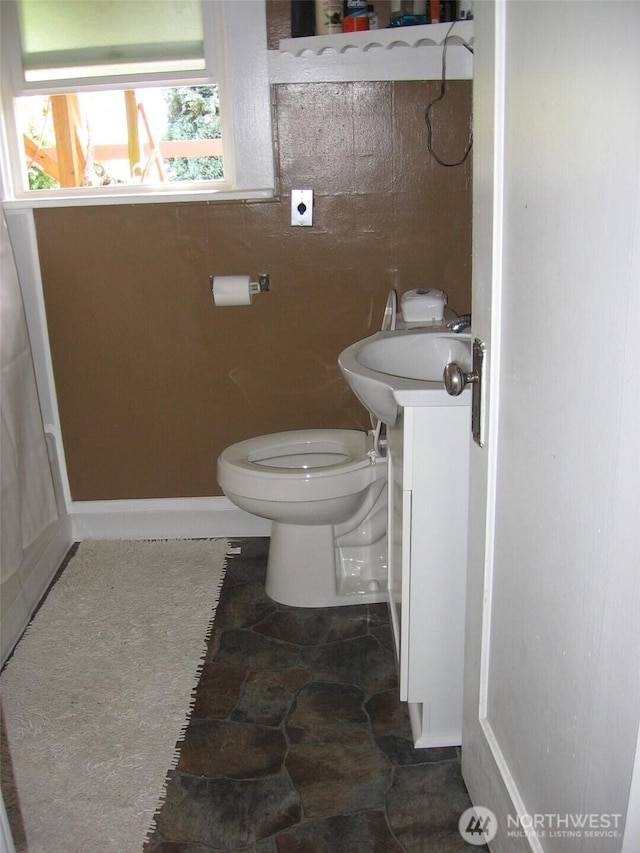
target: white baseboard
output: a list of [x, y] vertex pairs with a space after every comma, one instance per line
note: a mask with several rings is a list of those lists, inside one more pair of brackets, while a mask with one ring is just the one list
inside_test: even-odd
[[18, 570], [21, 580], [20, 591], [2, 616], [0, 650], [0, 662], [2, 666], [22, 635], [38, 605], [56, 574], [74, 541], [68, 517], [64, 517], [49, 526], [24, 554], [23, 560]]
[[165, 539], [270, 536], [270, 522], [247, 513], [237, 508], [225, 497], [200, 498], [177, 498], [137, 500], [72, 502], [69, 508], [73, 537], [77, 542], [86, 539]]
[[3, 798], [0, 791], [0, 853], [15, 853], [15, 848], [12, 837], [10, 825]]
[[71, 503], [68, 516], [61, 519], [49, 528], [27, 553], [20, 570], [24, 579], [22, 593], [8, 608], [2, 620], [0, 663], [4, 663], [29, 622], [35, 608], [44, 595], [72, 544], [85, 539], [154, 539], [258, 537], [270, 535], [270, 522], [240, 510], [225, 497], [197, 498], [75, 502]]
[[407, 702], [415, 748], [434, 748], [441, 747], [460, 746], [462, 739], [461, 730], [449, 730], [434, 732], [428, 730], [428, 721], [423, 719], [424, 709], [423, 703]]

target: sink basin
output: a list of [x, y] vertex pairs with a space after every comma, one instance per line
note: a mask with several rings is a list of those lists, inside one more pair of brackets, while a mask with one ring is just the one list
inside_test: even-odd
[[471, 391], [467, 386], [458, 397], [449, 396], [444, 387], [443, 370], [448, 362], [457, 362], [466, 373], [471, 370], [471, 337], [468, 332], [458, 333], [434, 327], [428, 328], [379, 332], [348, 347], [339, 356], [338, 363], [342, 373], [353, 392], [368, 410], [378, 419], [389, 425], [396, 423], [401, 406], [470, 406]]

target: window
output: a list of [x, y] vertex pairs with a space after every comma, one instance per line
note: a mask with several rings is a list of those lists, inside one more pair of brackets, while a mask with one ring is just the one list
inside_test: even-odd
[[264, 0], [37, 0], [1, 0], [2, 65], [5, 136], [4, 180], [8, 198], [32, 204], [130, 202], [225, 197], [273, 196], [274, 180]]
[[23, 167], [26, 171], [29, 190], [36, 191], [73, 187], [132, 186], [152, 183], [213, 181], [221, 185], [225, 182], [225, 172], [218, 85], [118, 90], [21, 97], [16, 102], [17, 127], [23, 148]]

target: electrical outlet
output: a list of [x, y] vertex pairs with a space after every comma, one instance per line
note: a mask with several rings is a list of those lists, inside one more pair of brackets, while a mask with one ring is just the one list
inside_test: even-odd
[[307, 189], [291, 190], [291, 226], [312, 226], [313, 222], [313, 190]]

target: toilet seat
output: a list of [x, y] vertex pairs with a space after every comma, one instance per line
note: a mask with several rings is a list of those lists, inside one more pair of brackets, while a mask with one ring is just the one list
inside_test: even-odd
[[334, 429], [312, 429], [288, 431], [264, 435], [236, 443], [223, 451], [218, 460], [218, 480], [224, 491], [229, 486], [234, 493], [277, 501], [315, 500], [351, 494], [386, 473], [386, 467], [375, 463], [379, 460], [374, 453], [372, 436], [361, 431]]

